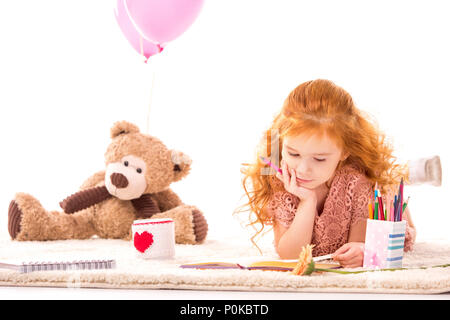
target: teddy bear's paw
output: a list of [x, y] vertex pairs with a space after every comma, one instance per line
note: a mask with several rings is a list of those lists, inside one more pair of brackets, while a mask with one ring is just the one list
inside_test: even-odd
[[21, 230], [21, 225], [22, 216], [23, 214], [15, 200], [11, 200], [8, 211], [8, 230], [11, 237], [14, 240], [17, 236]]
[[203, 242], [206, 237], [208, 230], [208, 225], [206, 220], [204, 216], [199, 210], [195, 209], [192, 212], [193, 218], [194, 232], [196, 243], [200, 243]]
[[44, 240], [42, 232], [44, 228], [43, 226], [47, 227], [49, 221], [42, 221], [42, 219], [46, 214], [45, 210], [37, 199], [30, 195], [25, 193], [16, 193], [15, 197], [10, 203], [8, 211], [8, 230], [10, 235], [13, 240], [25, 241], [36, 240]]

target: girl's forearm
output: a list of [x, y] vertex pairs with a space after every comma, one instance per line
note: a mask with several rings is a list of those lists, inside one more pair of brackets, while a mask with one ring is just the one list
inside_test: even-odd
[[311, 243], [312, 237], [312, 233], [316, 211], [316, 204], [312, 202], [304, 202], [299, 205], [294, 219], [291, 225], [281, 237], [276, 248], [281, 259], [293, 259], [298, 258], [299, 255], [303, 246]]

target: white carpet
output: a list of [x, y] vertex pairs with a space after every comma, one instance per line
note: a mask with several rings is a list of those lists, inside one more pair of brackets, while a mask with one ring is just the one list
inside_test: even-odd
[[[277, 291], [324, 292], [407, 293], [428, 294], [450, 292], [450, 268], [434, 268], [394, 271], [372, 272], [350, 275], [345, 275], [329, 273], [315, 274], [311, 276], [296, 276], [283, 272], [236, 270], [195, 270], [179, 268], [179, 265], [201, 261], [240, 261], [251, 260], [258, 256], [258, 252], [244, 236], [218, 239], [208, 239], [203, 245], [176, 245], [176, 258], [169, 260], [145, 260], [137, 258], [131, 242], [119, 240], [107, 240], [101, 239], [40, 242], [18, 242], [5, 239], [0, 239], [0, 262], [9, 263], [37, 261], [63, 261], [105, 259], [116, 259], [117, 268], [110, 270], [59, 271], [46, 271], [21, 274], [11, 270], [0, 269], [0, 286], [12, 286], [76, 287], [153, 289], [236, 290], [241, 291]], [[450, 263], [450, 242], [444, 241], [418, 242], [413, 252], [404, 255], [404, 267], [408, 268], [437, 265]], [[270, 243], [266, 241], [262, 246], [264, 256], [258, 259], [275, 259], [276, 255]]]

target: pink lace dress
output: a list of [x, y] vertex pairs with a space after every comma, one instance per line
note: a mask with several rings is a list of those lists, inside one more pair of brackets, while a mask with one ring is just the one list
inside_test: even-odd
[[[323, 211], [315, 216], [311, 243], [315, 245], [313, 252], [314, 256], [329, 254], [334, 252], [348, 241], [349, 232], [352, 225], [357, 222], [368, 218], [368, 205], [370, 197], [373, 195], [373, 186], [360, 168], [353, 164], [347, 164], [337, 170], [324, 204]], [[273, 196], [269, 202], [267, 207], [268, 213], [271, 218], [268, 224], [272, 222], [278, 223], [287, 228], [289, 227], [293, 220], [300, 200], [294, 195], [286, 191], [277, 191]], [[415, 230], [407, 224], [405, 239], [405, 251], [411, 250], [415, 236]]]

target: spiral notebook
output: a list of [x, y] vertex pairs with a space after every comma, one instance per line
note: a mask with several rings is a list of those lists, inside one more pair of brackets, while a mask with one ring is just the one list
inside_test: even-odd
[[116, 264], [115, 260], [81, 260], [83, 261], [61, 262], [32, 262], [28, 263], [16, 264], [0, 263], [0, 268], [9, 269], [17, 271], [21, 273], [27, 273], [37, 271], [60, 271], [83, 270], [110, 269], [116, 268]]

